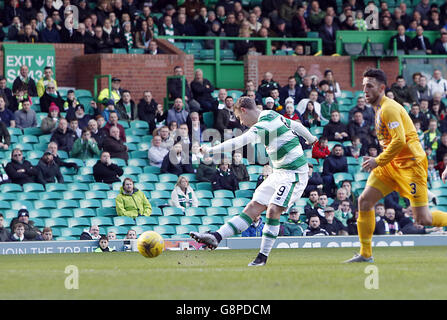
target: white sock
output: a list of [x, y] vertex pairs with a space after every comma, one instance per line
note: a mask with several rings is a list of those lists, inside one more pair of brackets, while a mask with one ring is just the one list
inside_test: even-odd
[[267, 219], [267, 221], [263, 229], [262, 239], [261, 243], [260, 252], [266, 256], [268, 256], [275, 242], [277, 235], [278, 237], [280, 227], [279, 222], [279, 218], [278, 220], [272, 219]]
[[222, 239], [227, 238], [246, 230], [251, 224], [252, 223], [252, 219], [247, 215], [243, 213], [241, 213], [241, 214], [232, 218], [220, 228], [220, 229], [216, 231], [221, 235]]

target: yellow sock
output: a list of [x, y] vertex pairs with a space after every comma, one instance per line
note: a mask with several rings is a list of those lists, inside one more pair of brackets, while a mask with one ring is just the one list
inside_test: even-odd
[[436, 227], [442, 227], [447, 226], [447, 213], [439, 210], [433, 210], [435, 211], [431, 212], [432, 216], [432, 225]]
[[359, 210], [359, 216], [357, 222], [357, 226], [360, 243], [361, 244], [360, 253], [363, 257], [368, 258], [372, 256], [372, 238], [375, 227], [375, 214], [374, 210], [368, 211], [363, 211]]

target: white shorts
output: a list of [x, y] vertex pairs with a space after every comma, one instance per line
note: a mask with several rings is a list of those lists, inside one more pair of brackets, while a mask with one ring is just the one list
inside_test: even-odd
[[271, 203], [282, 207], [289, 208], [297, 201], [299, 200], [307, 185], [308, 181], [308, 173], [279, 169], [281, 170], [274, 170], [258, 187], [255, 191], [253, 196], [253, 200], [263, 205], [267, 206]]

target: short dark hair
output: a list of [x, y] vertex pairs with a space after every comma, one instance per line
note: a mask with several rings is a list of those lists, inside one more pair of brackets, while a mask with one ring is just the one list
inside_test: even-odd
[[377, 81], [382, 84], [387, 84], [387, 79], [386, 75], [382, 70], [373, 68], [369, 68], [364, 72], [363, 77], [370, 77], [376, 79], [376, 81]]
[[243, 96], [239, 98], [234, 107], [235, 109], [239, 109], [243, 107], [243, 108], [248, 109], [253, 109], [257, 108], [256, 103], [253, 99], [247, 96]]

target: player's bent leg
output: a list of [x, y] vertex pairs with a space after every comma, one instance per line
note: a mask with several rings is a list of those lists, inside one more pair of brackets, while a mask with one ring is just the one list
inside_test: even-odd
[[444, 227], [447, 226], [447, 213], [439, 210], [433, 210], [431, 213], [428, 206], [412, 206], [412, 209], [415, 220], [415, 222], [421, 225], [426, 226]]
[[353, 257], [354, 258], [344, 261], [348, 263], [353, 262], [374, 262], [372, 255], [372, 238], [375, 227], [375, 217], [374, 206], [383, 196], [382, 192], [374, 187], [367, 185], [366, 187], [358, 199], [359, 213], [357, 224], [358, 233], [361, 246], [360, 250], [360, 254]]
[[218, 246], [222, 239], [224, 239], [240, 233], [245, 230], [251, 225], [252, 221], [264, 211], [266, 210], [266, 206], [259, 203], [255, 201], [251, 201], [247, 205], [243, 211], [240, 215], [235, 216], [228, 221], [215, 232], [200, 233], [198, 232], [191, 232], [190, 236], [198, 242], [207, 245], [210, 249], [214, 249]]
[[274, 244], [279, 233], [280, 223], [280, 216], [287, 208], [272, 203], [268, 206], [266, 215], [267, 217], [263, 230], [260, 251], [254, 261], [253, 261], [247, 266], [261, 266], [265, 265], [269, 254]]

